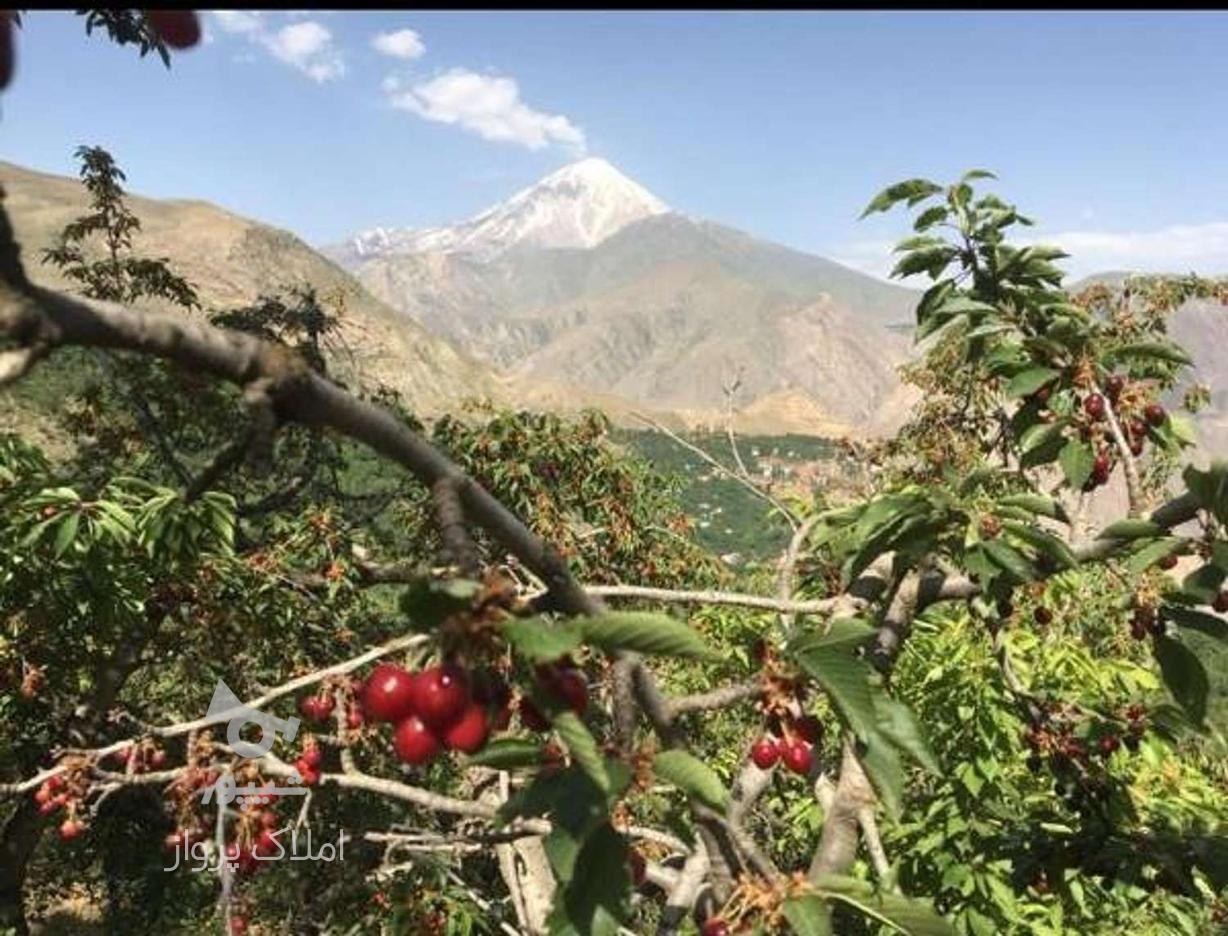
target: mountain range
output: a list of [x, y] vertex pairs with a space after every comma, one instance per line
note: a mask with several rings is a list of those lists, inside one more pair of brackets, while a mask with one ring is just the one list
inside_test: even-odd
[[[823, 435], [882, 434], [897, 427], [916, 397], [899, 383], [897, 368], [916, 353], [907, 329], [920, 292], [892, 285], [838, 264], [676, 210], [602, 159], [586, 159], [559, 170], [473, 218], [446, 228], [379, 227], [315, 250], [292, 234], [199, 201], [128, 198], [143, 227], [133, 245], [143, 254], [163, 257], [196, 284], [206, 305], [229, 308], [295, 285], [308, 284], [340, 311], [342, 347], [333, 371], [346, 380], [375, 378], [398, 389], [422, 415], [431, 416], [474, 396], [523, 407], [567, 411], [599, 405], [619, 424], [637, 425], [641, 413], [676, 427], [724, 424], [732, 402], [739, 431]], [[81, 182], [0, 162], [0, 180], [32, 277], [48, 286], [66, 286], [37, 256], [88, 203]], [[1228, 452], [1228, 367], [1217, 352], [1228, 332], [1228, 309], [1193, 302], [1173, 317], [1172, 332], [1194, 352], [1199, 378], [1213, 384], [1213, 405], [1199, 422], [1206, 444]]]

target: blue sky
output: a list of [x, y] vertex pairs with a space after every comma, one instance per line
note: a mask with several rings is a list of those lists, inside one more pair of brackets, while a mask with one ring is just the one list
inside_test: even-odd
[[65, 11], [30, 11], [19, 33], [18, 74], [0, 101], [0, 157], [49, 172], [75, 173], [71, 152], [78, 143], [104, 144], [127, 169], [132, 190], [155, 196], [200, 198], [290, 230], [316, 245], [374, 225], [425, 225], [460, 221], [582, 154], [604, 157], [677, 209], [876, 272], [889, 268], [889, 244], [906, 229], [902, 215], [857, 222], [861, 208], [883, 185], [918, 174], [944, 181], [973, 166], [996, 170], [1001, 194], [1041, 221], [1040, 234], [1074, 252], [1073, 273], [1120, 266], [1228, 272], [1228, 13], [895, 12], [701, 13], [291, 12], [204, 14], [207, 43], [174, 57], [172, 69], [84, 33], [82, 19]]

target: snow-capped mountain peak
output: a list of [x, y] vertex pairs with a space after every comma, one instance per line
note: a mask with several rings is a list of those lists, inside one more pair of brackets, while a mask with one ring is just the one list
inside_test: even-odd
[[670, 211], [665, 203], [602, 158], [588, 158], [563, 167], [505, 201], [458, 225], [431, 229], [377, 228], [356, 235], [347, 246], [358, 259], [380, 254], [431, 252], [461, 253], [487, 260], [515, 246], [555, 248], [591, 248], [634, 221]]

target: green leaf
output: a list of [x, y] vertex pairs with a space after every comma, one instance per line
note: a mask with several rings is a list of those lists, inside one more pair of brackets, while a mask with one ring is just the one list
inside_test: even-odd
[[1175, 537], [1166, 537], [1151, 542], [1131, 555], [1127, 563], [1127, 568], [1131, 574], [1138, 575], [1159, 561], [1185, 548], [1186, 542], [1183, 538]]
[[597, 743], [581, 719], [572, 710], [561, 710], [552, 716], [552, 725], [573, 759], [594, 782], [603, 793], [608, 793], [611, 787], [611, 782]]
[[876, 731], [865, 737], [865, 747], [860, 756], [861, 761], [881, 801], [891, 817], [898, 820], [901, 814], [906, 779], [903, 765], [895, 747], [885, 734]]
[[1079, 563], [1071, 548], [1059, 538], [1039, 528], [1012, 520], [1003, 520], [1002, 525], [1005, 530], [1053, 561], [1061, 568], [1068, 569], [1076, 567]]
[[73, 542], [78, 531], [80, 519], [80, 514], [72, 510], [59, 525], [54, 543], [54, 554], [56, 558], [60, 558]]
[[937, 278], [945, 268], [957, 255], [955, 248], [945, 245], [920, 248], [912, 251], [898, 261], [890, 274], [891, 278], [904, 277], [927, 271], [931, 277]]
[[830, 936], [832, 932], [829, 906], [818, 896], [807, 895], [788, 899], [781, 906], [781, 911], [796, 936]]
[[1007, 397], [1021, 397], [1032, 393], [1060, 377], [1060, 372], [1050, 368], [1040, 367], [1033, 367], [1016, 374], [1009, 382], [1006, 389]]
[[880, 732], [898, 748], [910, 756], [928, 771], [936, 775], [941, 775], [942, 771], [936, 756], [928, 744], [921, 726], [911, 709], [901, 701], [880, 694], [875, 697], [875, 704]]
[[522, 767], [534, 766], [542, 763], [542, 746], [539, 742], [516, 738], [502, 738], [490, 742], [481, 750], [465, 759], [465, 764], [472, 766], [483, 766], [501, 770], [506, 770]]
[[1077, 490], [1081, 489], [1091, 475], [1094, 464], [1094, 455], [1089, 444], [1077, 439], [1070, 439], [1061, 450], [1058, 457], [1059, 463], [1070, 486]]
[[952, 925], [935, 912], [928, 903], [902, 896], [875, 890], [871, 885], [856, 879], [834, 875], [823, 875], [815, 883], [816, 889], [826, 897], [842, 901], [862, 914], [889, 925], [901, 932], [915, 936], [954, 936], [955, 930]]
[[998, 503], [1004, 506], [1021, 508], [1033, 514], [1043, 516], [1065, 522], [1068, 518], [1065, 510], [1059, 502], [1053, 498], [1038, 494], [1015, 494], [1001, 498]]
[[827, 630], [822, 633], [804, 633], [791, 642], [789, 652], [796, 654], [803, 653], [822, 648], [856, 649], [877, 633], [877, 629], [863, 619], [855, 618], [837, 618], [832, 620]]
[[1213, 638], [1223, 641], [1228, 641], [1228, 621], [1218, 616], [1170, 604], [1163, 604], [1161, 611], [1163, 617], [1176, 623], [1181, 627], [1197, 631]]
[[994, 563], [1009, 574], [1020, 583], [1035, 581], [1038, 577], [1037, 571], [1029, 561], [1020, 553], [1012, 547], [998, 539], [986, 540], [982, 545], [985, 551]]
[[631, 884], [625, 839], [606, 821], [587, 835], [571, 863], [573, 871], [562, 892], [555, 900], [548, 922], [550, 936], [615, 936], [626, 919], [625, 903]]
[[534, 661], [545, 662], [556, 660], [578, 647], [583, 639], [581, 629], [577, 621], [550, 622], [538, 617], [509, 620], [503, 625], [502, 632], [506, 640], [522, 655]]
[[1208, 676], [1199, 658], [1187, 647], [1179, 641], [1166, 636], [1155, 637], [1154, 652], [1161, 669], [1164, 681], [1173, 696], [1195, 724], [1202, 724], [1205, 718], [1209, 688]]
[[927, 209], [920, 214], [914, 223], [914, 231], [921, 232], [927, 230], [934, 225], [946, 219], [949, 213], [949, 209], [944, 205], [936, 205]]
[[836, 705], [838, 711], [856, 734], [864, 739], [877, 732], [877, 718], [871, 681], [871, 669], [865, 661], [841, 650], [824, 647], [794, 654], [794, 658], [806, 673], [815, 679]]
[[656, 775], [677, 787], [688, 795], [723, 814], [729, 806], [729, 793], [713, 770], [688, 752], [680, 750], [666, 750], [657, 754], [653, 761], [653, 770]]
[[1063, 433], [1065, 426], [1064, 420], [1051, 423], [1043, 423], [1028, 429], [1020, 438], [1022, 450], [1020, 462], [1022, 467], [1034, 467], [1051, 462], [1060, 455], [1064, 445]]
[[1124, 519], [1111, 524], [1099, 532], [1096, 539], [1113, 539], [1126, 541], [1143, 538], [1151, 538], [1163, 532], [1163, 528], [1151, 521], [1139, 519]]
[[1106, 363], [1129, 359], [1158, 360], [1181, 365], [1192, 365], [1192, 360], [1182, 348], [1170, 342], [1151, 341], [1126, 344], [1112, 350], [1105, 355]]
[[961, 184], [979, 179], [987, 178], [996, 180], [997, 176], [988, 170], [974, 169], [965, 173], [961, 179]]
[[943, 191], [941, 187], [926, 179], [916, 178], [891, 185], [875, 196], [861, 215], [862, 219], [873, 213], [880, 212], [888, 210], [900, 201], [908, 200], [910, 204], [914, 204], [918, 201]]
[[645, 654], [673, 656], [704, 660], [718, 659], [719, 655], [687, 624], [667, 615], [642, 612], [606, 612], [601, 614], [580, 619], [580, 628], [584, 642], [596, 645], [607, 651], [630, 650]]

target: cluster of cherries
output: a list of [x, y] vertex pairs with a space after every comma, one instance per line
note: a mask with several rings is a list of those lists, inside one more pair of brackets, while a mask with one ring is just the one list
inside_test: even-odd
[[85, 831], [86, 825], [75, 817], [76, 807], [80, 800], [69, 787], [63, 777], [55, 775], [43, 782], [34, 794], [34, 799], [42, 816], [50, 816], [65, 808], [69, 809], [69, 815], [59, 827], [60, 838], [64, 841], [70, 841], [80, 836]]
[[1039, 773], [1047, 759], [1055, 774], [1055, 793], [1064, 798], [1071, 807], [1077, 808], [1088, 800], [1104, 800], [1108, 794], [1108, 786], [1101, 768], [1123, 746], [1132, 752], [1138, 751], [1146, 726], [1146, 715], [1142, 706], [1133, 703], [1125, 709], [1122, 716], [1128, 727], [1124, 734], [1107, 727], [1085, 743], [1074, 736], [1076, 713], [1047, 710], [1026, 731], [1024, 741], [1031, 751], [1027, 764], [1032, 773]]
[[803, 775], [809, 774], [814, 764], [814, 746], [822, 742], [823, 732], [822, 723], [812, 715], [784, 721], [783, 736], [777, 737], [770, 733], [760, 737], [751, 747], [750, 758], [759, 769], [768, 770], [774, 767], [779, 759], [789, 771]]

